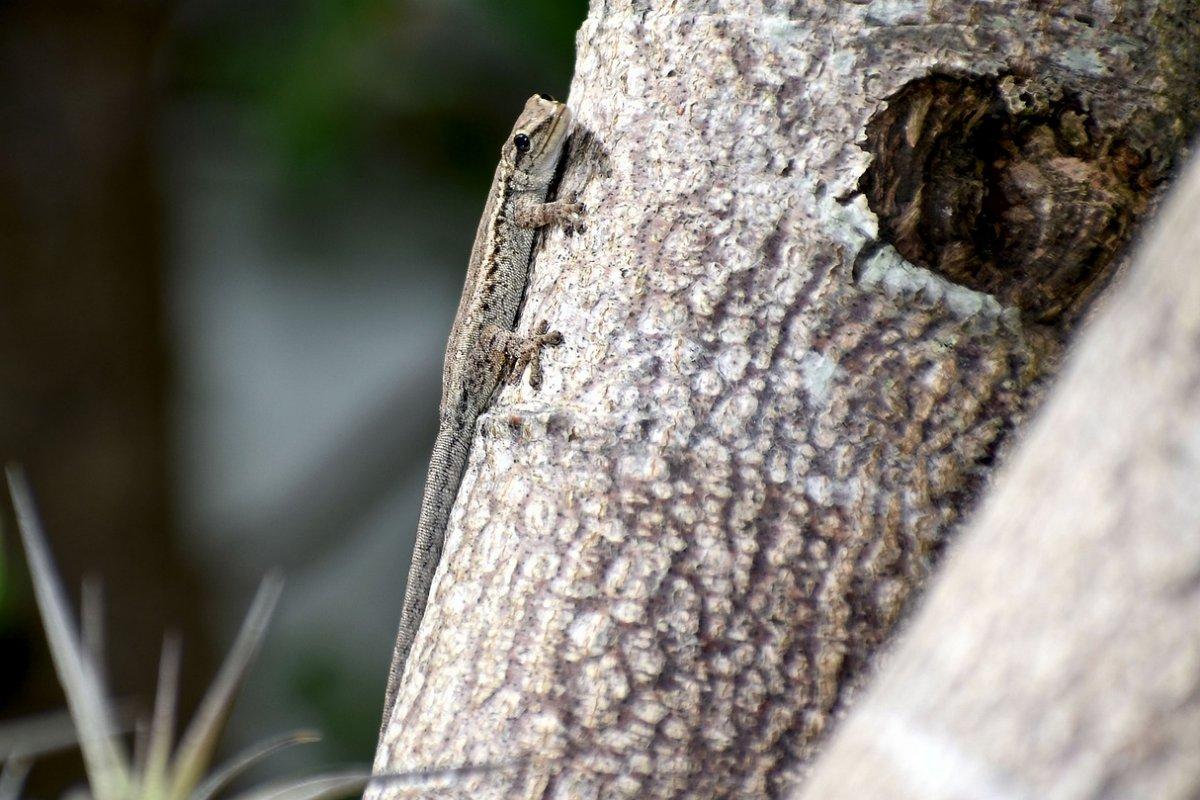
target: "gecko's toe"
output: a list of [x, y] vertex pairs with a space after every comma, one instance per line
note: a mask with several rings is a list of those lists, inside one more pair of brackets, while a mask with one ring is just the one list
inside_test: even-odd
[[574, 233], [582, 230], [586, 208], [584, 204], [576, 200], [576, 195], [572, 193], [567, 201], [562, 203], [558, 221], [565, 231], [569, 233]]
[[548, 321], [543, 319], [535, 326], [533, 339], [536, 339], [536, 346], [556, 346], [561, 345], [564, 340], [562, 333], [556, 330], [550, 331]]

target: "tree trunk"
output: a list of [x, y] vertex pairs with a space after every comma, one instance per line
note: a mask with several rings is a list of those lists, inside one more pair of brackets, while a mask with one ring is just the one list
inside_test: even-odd
[[1195, 161], [1143, 252], [1131, 278], [1081, 341], [1059, 385], [955, 552], [888, 668], [839, 734], [802, 797], [826, 800], [993, 798], [1192, 798], [1200, 796], [1200, 497], [1200, 275], [1200, 161]]
[[815, 747], [925, 579], [956, 521], [971, 507], [1013, 429], [1034, 405], [1085, 305], [1121, 266], [1118, 255], [1194, 127], [1200, 27], [1194, 2], [942, 4], [759, 2], [675, 2], [670, 11], [596, 1], [581, 31], [571, 102], [580, 123], [562, 188], [580, 193], [590, 212], [584, 233], [548, 235], [536, 261], [522, 327], [547, 318], [568, 340], [549, 357], [543, 392], [508, 388], [480, 423], [427, 614], [375, 763], [378, 770], [523, 759], [463, 789], [471, 797], [753, 797], [777, 795], [803, 773]]

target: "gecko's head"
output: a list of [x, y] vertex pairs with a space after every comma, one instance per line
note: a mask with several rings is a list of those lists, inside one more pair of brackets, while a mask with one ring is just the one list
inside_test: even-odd
[[536, 94], [527, 101], [502, 150], [502, 159], [520, 171], [549, 181], [554, 173], [571, 126], [571, 115], [566, 105], [545, 94]]

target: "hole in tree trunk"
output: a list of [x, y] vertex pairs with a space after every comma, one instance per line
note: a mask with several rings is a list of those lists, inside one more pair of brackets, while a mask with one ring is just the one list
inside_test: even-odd
[[967, 78], [936, 74], [910, 83], [888, 99], [888, 105], [868, 122], [866, 147], [874, 159], [858, 185], [880, 222], [880, 236], [908, 260], [962, 285], [995, 295], [1002, 303], [1018, 307], [1026, 319], [1053, 323], [1098, 280], [1108, 276], [1107, 268], [1129, 237], [1155, 183], [1146, 159], [1116, 137], [1102, 132], [1078, 98], [1046, 82], [1011, 76]]

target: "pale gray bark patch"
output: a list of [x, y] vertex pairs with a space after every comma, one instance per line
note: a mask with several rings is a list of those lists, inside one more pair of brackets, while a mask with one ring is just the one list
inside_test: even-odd
[[978, 494], [1010, 432], [1033, 407], [1060, 354], [1066, 328], [1035, 324], [1010, 302], [908, 261], [879, 234], [879, 221], [858, 188], [869, 165], [867, 126], [899, 91], [934, 74], [1045, 76], [1088, 108], [1089, 122], [1166, 166], [1195, 126], [1194, 108], [1177, 103], [1197, 82], [1195, 3], [767, 3], [763, 2], [595, 3], [578, 36], [577, 70], [570, 101], [583, 130], [562, 184], [589, 208], [582, 234], [549, 233], [535, 263], [521, 330], [545, 317], [567, 340], [548, 356], [542, 393], [506, 388], [479, 426], [425, 620], [375, 765], [380, 769], [525, 759], [510, 770], [463, 787], [463, 797], [774, 797], [803, 773], [815, 747], [929, 573], [951, 530]]
[[1195, 255], [1200, 249], [1200, 160], [1194, 164], [1126, 284], [1086, 333], [1038, 421], [1000, 477], [878, 682], [832, 742], [802, 797], [829, 800], [993, 798], [997, 800], [1099, 798], [1195, 798], [1200, 792], [1200, 497], [1200, 283]]

